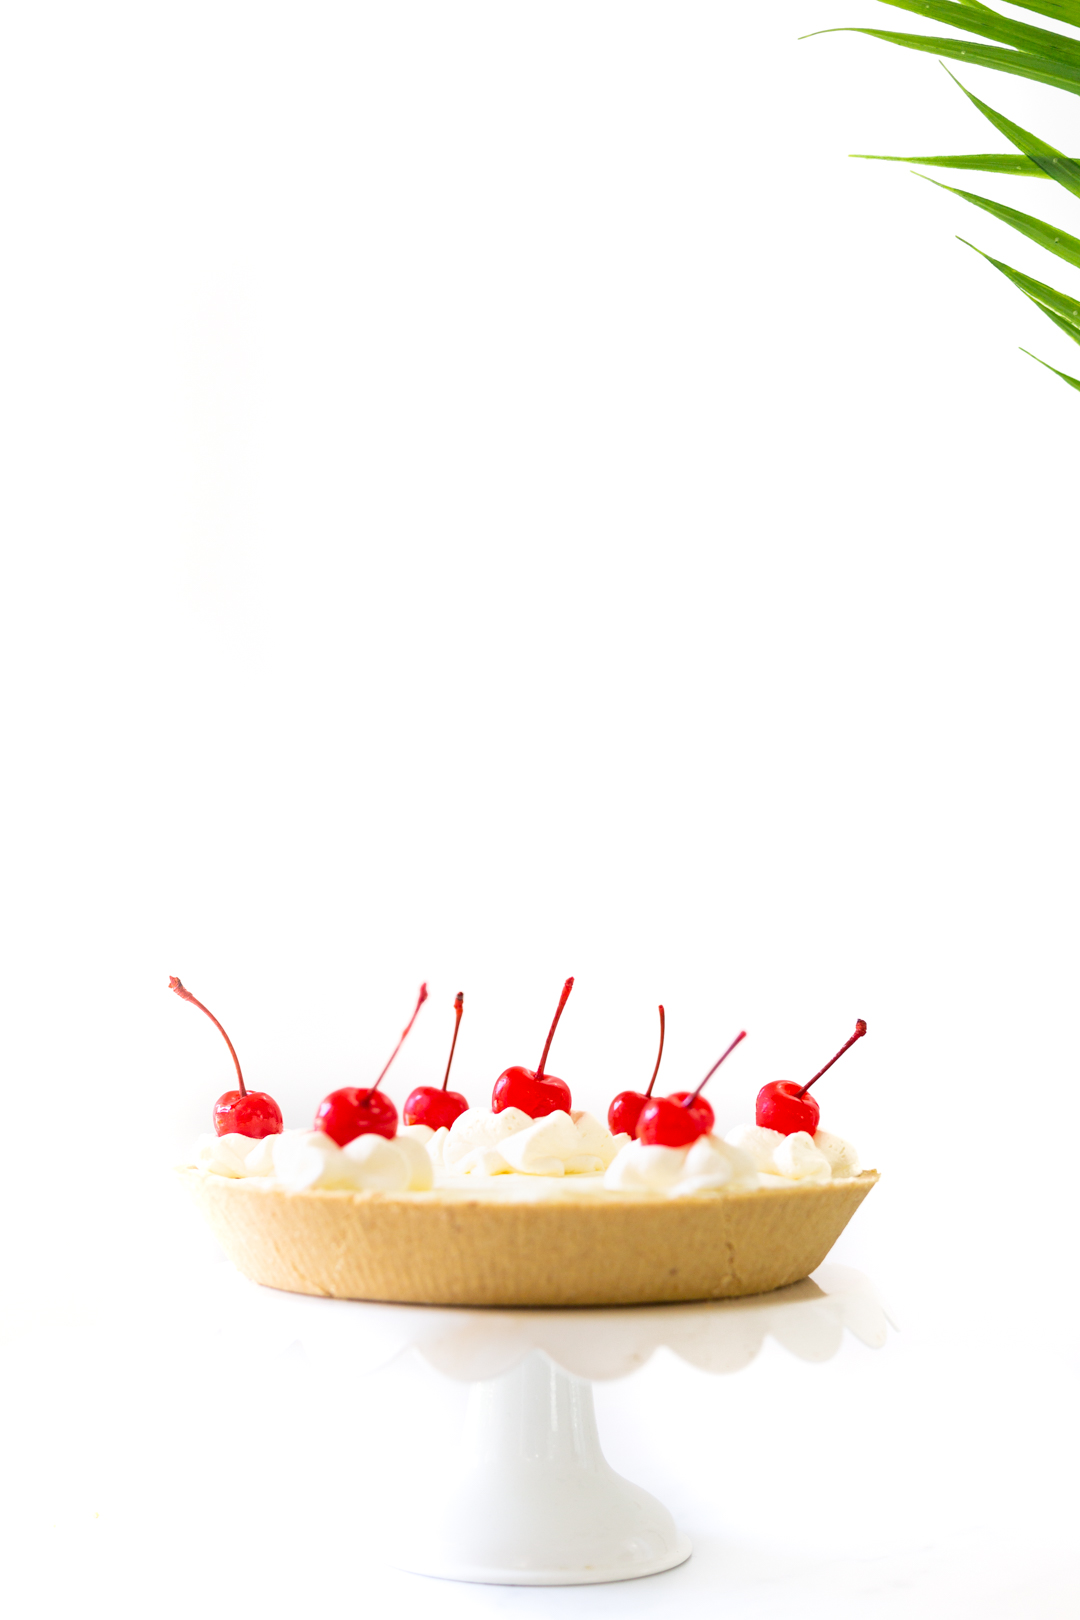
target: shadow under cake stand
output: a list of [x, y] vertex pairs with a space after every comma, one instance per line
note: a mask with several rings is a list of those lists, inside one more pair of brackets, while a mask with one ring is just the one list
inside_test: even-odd
[[845, 1329], [873, 1349], [884, 1345], [889, 1320], [868, 1279], [849, 1268], [825, 1265], [811, 1278], [768, 1294], [704, 1303], [589, 1309], [459, 1309], [364, 1302], [288, 1294], [253, 1283], [228, 1268], [229, 1305], [236, 1326], [300, 1345], [317, 1360], [346, 1361], [352, 1373], [374, 1371], [413, 1348], [439, 1373], [470, 1384], [463, 1439], [450, 1476], [436, 1470], [410, 1491], [409, 1510], [396, 1521], [406, 1526], [425, 1523], [424, 1540], [409, 1535], [387, 1549], [390, 1561], [403, 1570], [451, 1580], [510, 1585], [549, 1586], [612, 1582], [656, 1574], [685, 1562], [692, 1547], [661, 1502], [611, 1469], [600, 1447], [591, 1382], [626, 1377], [664, 1345], [693, 1367], [712, 1373], [733, 1373], [753, 1361], [768, 1335], [803, 1361], [826, 1361], [838, 1352]]

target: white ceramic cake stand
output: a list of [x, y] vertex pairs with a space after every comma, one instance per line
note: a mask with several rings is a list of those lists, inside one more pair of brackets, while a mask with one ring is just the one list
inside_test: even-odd
[[471, 1383], [463, 1444], [448, 1475], [433, 1470], [418, 1496], [415, 1480], [399, 1525], [425, 1524], [424, 1535], [388, 1549], [391, 1561], [403, 1570], [460, 1581], [539, 1586], [612, 1582], [658, 1573], [686, 1561], [692, 1549], [661, 1502], [615, 1473], [602, 1455], [590, 1381], [622, 1377], [643, 1365], [663, 1345], [694, 1366], [713, 1373], [733, 1372], [753, 1361], [768, 1334], [801, 1359], [822, 1362], [838, 1352], [845, 1327], [871, 1348], [885, 1343], [888, 1318], [866, 1277], [845, 1268], [824, 1266], [810, 1279], [770, 1294], [700, 1304], [568, 1310], [465, 1310], [343, 1301], [288, 1294], [251, 1284], [230, 1269], [223, 1281], [234, 1328], [254, 1333], [265, 1349], [268, 1331], [284, 1345], [298, 1341], [315, 1359], [346, 1363], [350, 1375], [376, 1369], [412, 1347], [441, 1373]]

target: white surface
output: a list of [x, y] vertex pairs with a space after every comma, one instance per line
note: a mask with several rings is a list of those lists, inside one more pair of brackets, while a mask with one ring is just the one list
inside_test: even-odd
[[[1047, 278], [1038, 249], [904, 171], [848, 162], [847, 151], [983, 150], [987, 128], [935, 64], [860, 38], [795, 39], [842, 21], [907, 25], [863, 0], [738, 7], [709, 0], [317, 0], [58, 3], [7, 7], [0, 27], [2, 427], [3, 994], [5, 1304], [9, 1304], [6, 1606], [23, 1616], [201, 1614], [411, 1606], [429, 1613], [770, 1615], [1071, 1616], [1077, 1322], [1071, 1134], [1076, 1095], [1076, 397], [1018, 352], [1021, 344], [1069, 369], [1071, 345], [954, 234]], [[454, 1084], [481, 1098], [507, 1062], [534, 1063], [563, 978], [578, 977], [552, 1056], [584, 1108], [649, 1075], [658, 1000], [668, 1008], [667, 1086], [694, 1084], [737, 1029], [750, 1030], [713, 1096], [722, 1130], [748, 1118], [762, 1081], [810, 1074], [864, 1016], [870, 1035], [821, 1083], [822, 1119], [885, 1173], [832, 1258], [874, 1276], [905, 1328], [883, 1357], [850, 1342], [823, 1368], [767, 1350], [733, 1384], [659, 1357], [596, 1397], [609, 1460], [669, 1503], [697, 1549], [683, 1569], [606, 1593], [473, 1593], [370, 1572], [383, 1462], [403, 1459], [396, 1403], [427, 1403], [431, 1451], [450, 1441], [454, 1397], [425, 1365], [387, 1373], [368, 1407], [292, 1359], [268, 1375], [225, 1364], [159, 1314], [158, 1297], [206, 1241], [171, 1212], [167, 1173], [232, 1077], [218, 1036], [163, 988], [175, 971], [224, 1019], [252, 1078], [304, 1126], [325, 1090], [378, 1072], [426, 975], [433, 993], [392, 1075], [395, 1099], [443, 1072], [455, 991], [467, 994]], [[1063, 149], [1077, 151], [1074, 100], [971, 70], [974, 91]], [[972, 186], [1070, 225], [1069, 199], [989, 177]], [[319, 1472], [305, 1457], [329, 1430], [339, 1459]]]

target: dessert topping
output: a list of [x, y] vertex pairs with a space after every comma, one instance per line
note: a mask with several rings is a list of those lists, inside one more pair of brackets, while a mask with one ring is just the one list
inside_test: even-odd
[[314, 1131], [326, 1135], [342, 1148], [361, 1135], [376, 1134], [390, 1140], [396, 1135], [398, 1114], [394, 1103], [378, 1088], [414, 1024], [420, 1008], [429, 995], [425, 982], [420, 988], [416, 1006], [394, 1049], [375, 1082], [370, 1088], [350, 1087], [339, 1088], [326, 1096], [320, 1104], [315, 1116]]
[[239, 1090], [226, 1092], [214, 1103], [213, 1120], [216, 1135], [236, 1134], [251, 1139], [259, 1139], [282, 1132], [283, 1126], [282, 1114], [275, 1100], [265, 1092], [249, 1092], [244, 1081], [239, 1060], [230, 1038], [222, 1025], [206, 1006], [185, 988], [178, 977], [170, 976], [168, 987], [183, 999], [198, 1007], [216, 1026], [226, 1042], [236, 1070]]
[[701, 1135], [690, 1146], [674, 1147], [646, 1143], [639, 1138], [622, 1149], [607, 1171], [604, 1181], [605, 1188], [615, 1191], [663, 1193], [674, 1197], [729, 1188], [751, 1189], [757, 1186], [758, 1178], [753, 1161], [737, 1148], [711, 1135]]
[[629, 1138], [612, 1135], [592, 1114], [557, 1110], [534, 1121], [520, 1109], [508, 1108], [498, 1113], [472, 1110], [460, 1116], [449, 1129], [426, 1136], [427, 1150], [437, 1166], [450, 1174], [491, 1176], [514, 1172], [532, 1176], [560, 1176], [602, 1172]]
[[613, 1134], [625, 1133], [634, 1137], [642, 1107], [651, 1096], [658, 1073], [663, 1052], [665, 1035], [665, 1010], [662, 1004], [658, 1007], [660, 1022], [660, 1042], [653, 1073], [645, 1093], [639, 1093], [629, 1090], [618, 1093], [610, 1104], [608, 1112], [608, 1125]]
[[421, 1145], [409, 1137], [388, 1138], [380, 1133], [365, 1133], [351, 1140], [343, 1149], [329, 1136], [320, 1132], [290, 1134], [282, 1139], [273, 1156], [275, 1177], [290, 1193], [315, 1189], [388, 1192], [427, 1191], [433, 1186], [433, 1170], [430, 1158]]
[[403, 1106], [402, 1113], [403, 1121], [406, 1126], [421, 1124], [436, 1130], [442, 1127], [449, 1128], [457, 1117], [468, 1109], [468, 1101], [462, 1093], [446, 1090], [457, 1041], [463, 1010], [463, 993], [459, 991], [455, 999], [455, 1024], [449, 1056], [441, 1088], [430, 1086], [417, 1087], [410, 1093]]
[[858, 1019], [854, 1033], [835, 1055], [803, 1087], [792, 1081], [780, 1081], [769, 1083], [759, 1091], [756, 1104], [756, 1124], [787, 1135], [803, 1131], [812, 1136], [818, 1129], [820, 1110], [816, 1100], [808, 1095], [809, 1090], [850, 1047], [867, 1033], [866, 1021]]
[[812, 1137], [806, 1132], [783, 1133], [761, 1126], [743, 1125], [729, 1132], [725, 1141], [747, 1155], [767, 1184], [778, 1180], [823, 1182], [834, 1179], [859, 1175], [859, 1161], [854, 1147], [831, 1133], [819, 1132]]
[[710, 1069], [693, 1093], [679, 1092], [668, 1098], [651, 1098], [642, 1106], [636, 1134], [637, 1139], [649, 1145], [660, 1145], [671, 1148], [686, 1147], [711, 1131], [715, 1119], [711, 1107], [700, 1095], [702, 1088], [746, 1035], [744, 1029], [735, 1038]]
[[554, 1034], [575, 981], [572, 975], [565, 982], [537, 1069], [533, 1072], [522, 1066], [512, 1066], [502, 1073], [495, 1084], [492, 1096], [492, 1110], [497, 1113], [509, 1108], [519, 1109], [535, 1120], [556, 1111], [570, 1112], [572, 1100], [570, 1089], [564, 1081], [545, 1074], [545, 1066]]

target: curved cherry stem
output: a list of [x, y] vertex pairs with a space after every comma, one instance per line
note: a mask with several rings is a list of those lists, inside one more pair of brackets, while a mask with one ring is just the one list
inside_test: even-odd
[[453, 1037], [443, 1082], [442, 1090], [446, 1090], [457, 1041], [463, 1010], [463, 993], [459, 991], [456, 996], [454, 1004], [456, 1018]]
[[855, 1032], [834, 1056], [796, 1094], [800, 1097], [804, 1096], [813, 1084], [857, 1041], [867, 1034], [867, 1026], [865, 1020], [859, 1019], [857, 1022]]
[[659, 1007], [660, 1027], [660, 1039], [658, 1052], [654, 1069], [645, 1096], [650, 1098], [658, 1073], [664, 1048], [665, 1032], [665, 1011], [662, 1003]]
[[168, 987], [183, 999], [195, 1005], [206, 1014], [216, 1026], [226, 1042], [235, 1066], [241, 1095], [247, 1095], [247, 1089], [244, 1081], [238, 1056], [228, 1035], [221, 1023], [204, 1004], [185, 988], [178, 977], [170, 976]]
[[735, 1048], [746, 1036], [747, 1031], [743, 1030], [735, 1038], [708, 1072], [691, 1096], [684, 1101], [683, 1106], [689, 1108], [697, 1098], [706, 1083]]
[[426, 982], [421, 985], [417, 1002], [413, 1013], [401, 1035], [398, 1042], [375, 1082], [360, 1101], [365, 1103], [378, 1088], [412, 1028], [421, 1007], [429, 996]]
[[574, 983], [574, 979], [572, 975], [565, 982], [555, 1014], [544, 1047], [538, 1068], [535, 1072], [536, 1079], [542, 1078], [553, 1037]]

